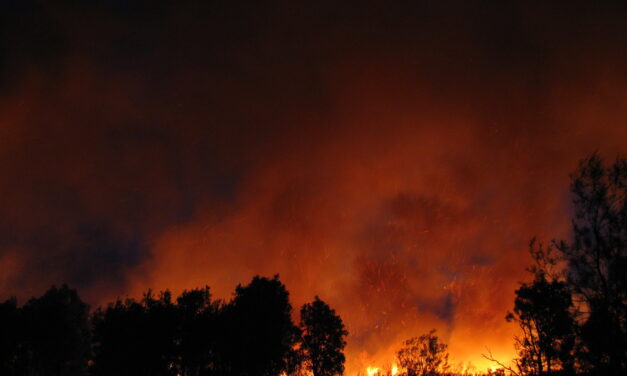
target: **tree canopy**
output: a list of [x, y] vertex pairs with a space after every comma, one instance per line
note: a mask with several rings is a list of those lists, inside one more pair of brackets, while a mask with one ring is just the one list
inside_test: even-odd
[[574, 362], [575, 320], [572, 312], [573, 306], [571, 292], [565, 282], [548, 277], [546, 273], [537, 268], [532, 283], [523, 283], [515, 293], [514, 312], [507, 315], [507, 319], [518, 323], [522, 331], [515, 344], [518, 352], [517, 367], [524, 374], [538, 375], [549, 374], [553, 371], [559, 370], [565, 373], [574, 373]]
[[300, 327], [302, 331], [302, 342], [306, 360], [306, 367], [312, 372], [314, 376], [333, 376], [343, 374], [345, 358], [343, 352], [346, 343], [345, 338], [348, 334], [340, 317], [324, 302], [316, 296], [314, 301], [303, 306], [301, 310], [301, 320]]
[[[64, 285], [60, 288], [52, 287], [39, 298], [33, 298], [20, 307], [14, 297], [0, 304], [0, 375], [63, 376], [108, 376], [112, 375], [155, 376], [207, 376], [211, 375], [274, 376], [303, 368], [304, 359], [301, 349], [303, 341], [301, 329], [293, 323], [288, 291], [277, 275], [272, 278], [255, 276], [248, 285], [237, 285], [231, 302], [212, 301], [209, 287], [185, 290], [175, 300], [168, 290], [155, 294], [149, 289], [140, 300], [120, 299], [96, 310], [90, 315], [88, 306], [81, 301], [76, 291]], [[304, 316], [301, 320], [307, 328], [323, 328], [316, 335], [337, 334], [340, 339], [326, 338], [328, 344], [337, 344], [331, 356], [340, 363], [331, 368], [324, 362], [324, 375], [337, 375], [343, 372], [343, 352], [345, 331], [341, 320], [329, 306], [316, 298], [314, 303], [303, 306]]]
[[572, 175], [571, 189], [575, 211], [572, 240], [559, 242], [557, 247], [568, 264], [567, 274], [569, 284], [576, 296], [584, 305], [581, 310], [585, 320], [581, 328], [581, 336], [584, 359], [595, 371], [608, 375], [627, 375], [627, 159], [621, 157], [607, 167], [598, 155], [594, 155], [581, 162], [577, 170]]
[[30, 299], [21, 309], [22, 330], [21, 350], [23, 371], [40, 375], [52, 374], [57, 375], [77, 375], [85, 372], [90, 353], [89, 307], [80, 298], [76, 290], [70, 289], [67, 285], [63, 285], [59, 288], [52, 286], [42, 297]]

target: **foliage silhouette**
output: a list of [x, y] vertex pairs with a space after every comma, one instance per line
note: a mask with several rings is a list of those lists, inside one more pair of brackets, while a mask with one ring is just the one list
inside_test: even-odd
[[14, 297], [0, 304], [0, 374], [5, 375], [16, 375], [18, 366], [18, 358], [20, 327], [19, 311], [17, 307], [17, 301]]
[[565, 282], [554, 278], [550, 273], [551, 267], [554, 263], [550, 255], [552, 248], [544, 249], [540, 244], [537, 248], [532, 241], [531, 250], [538, 266], [530, 269], [534, 276], [533, 282], [529, 284], [525, 283], [517, 290], [514, 307], [514, 312], [507, 315], [507, 320], [518, 322], [523, 334], [515, 339], [519, 358], [515, 361], [520, 375], [537, 375], [550, 374], [558, 369], [562, 373], [570, 374], [574, 372], [573, 352], [575, 337], [575, 320], [572, 314], [573, 305], [570, 290]]
[[90, 351], [89, 308], [80, 298], [76, 290], [70, 289], [66, 284], [58, 288], [52, 286], [42, 297], [29, 300], [21, 309], [22, 323], [21, 357], [22, 369], [26, 374], [43, 375], [82, 375], [86, 373]]
[[255, 276], [248, 286], [237, 286], [233, 300], [227, 304], [212, 301], [208, 287], [183, 292], [173, 305], [169, 292], [163, 292], [157, 300], [149, 290], [141, 302], [119, 300], [105, 309], [100, 309], [93, 315], [94, 337], [94, 355], [91, 370], [94, 375], [183, 375], [188, 376], [211, 375], [277, 375], [297, 367], [300, 360], [297, 345], [300, 341], [300, 330], [292, 322], [288, 291], [276, 276], [271, 279]]
[[573, 221], [573, 229], [574, 239], [570, 242], [557, 242], [556, 246], [568, 264], [568, 282], [576, 297], [582, 304], [583, 323], [581, 327], [582, 363], [586, 363], [594, 373], [608, 375], [627, 375], [627, 159], [619, 158], [611, 166], [606, 166], [599, 156], [594, 155], [581, 162], [575, 173], [571, 175], [572, 182], [571, 188], [574, 198], [575, 215]]
[[397, 359], [400, 366], [403, 369], [406, 376], [433, 376], [445, 374], [449, 368], [448, 361], [447, 345], [439, 341], [439, 339], [435, 334], [437, 330], [431, 330], [429, 333], [406, 340], [403, 347], [397, 353]]
[[148, 291], [141, 302], [137, 302], [131, 299], [124, 301], [120, 300], [104, 309], [100, 309], [93, 315], [94, 339], [94, 353], [92, 371], [93, 375], [176, 375], [175, 360], [176, 355], [175, 338], [177, 326], [176, 307], [172, 304], [169, 292], [162, 292], [158, 299], [153, 298], [152, 291]]
[[303, 306], [300, 313], [301, 317], [300, 327], [302, 331], [302, 345], [306, 361], [306, 368], [310, 370], [314, 376], [333, 376], [343, 374], [345, 358], [343, 352], [346, 343], [345, 338], [348, 334], [340, 317], [324, 302], [316, 296], [314, 301]]
[[[33, 298], [20, 308], [14, 298], [0, 304], [0, 375], [65, 376], [93, 375], [98, 376], [120, 375], [147, 376], [198, 376], [213, 375], [274, 376], [284, 373], [291, 374], [303, 369], [304, 356], [302, 332], [292, 321], [292, 308], [289, 301], [289, 293], [276, 275], [272, 279], [257, 276], [246, 286], [238, 285], [232, 300], [226, 304], [219, 301], [212, 302], [209, 287], [183, 291], [174, 302], [168, 290], [155, 295], [149, 289], [140, 301], [131, 299], [119, 300], [97, 309], [90, 317], [88, 306], [82, 302], [76, 291], [64, 285], [60, 288], [52, 287], [41, 297]], [[325, 349], [317, 359], [317, 375], [336, 375], [342, 373], [344, 357], [342, 353], [346, 333], [341, 320], [328, 305], [316, 298], [314, 302], [303, 307], [303, 327], [308, 329], [308, 350], [314, 349], [314, 338], [334, 348]]]
[[182, 376], [198, 376], [211, 374], [218, 360], [216, 352], [218, 336], [217, 321], [220, 308], [219, 302], [212, 303], [210, 289], [207, 287], [185, 291], [177, 299], [177, 308], [179, 316], [179, 336], [178, 341], [179, 371]]
[[285, 287], [280, 281], [277, 274], [271, 279], [255, 276], [248, 286], [237, 285], [233, 300], [222, 309], [221, 320], [222, 328], [227, 329], [230, 335], [223, 337], [224, 342], [220, 351], [223, 362], [228, 365], [230, 375], [266, 376], [275, 375], [288, 370], [288, 362], [299, 339], [299, 330], [293, 323], [291, 318], [292, 308], [289, 302], [289, 294]]
[[[535, 280], [530, 284], [524, 284], [516, 292], [514, 313], [508, 315], [507, 319], [519, 322], [524, 334], [516, 340], [519, 353], [517, 364], [519, 371], [509, 370], [522, 375], [544, 375], [554, 373], [570, 375], [575, 374], [619, 376], [627, 374], [627, 160], [621, 157], [608, 167], [597, 154], [581, 161], [577, 169], [571, 176], [571, 190], [574, 206], [573, 237], [571, 241], [554, 241], [548, 247], [536, 246], [533, 240], [530, 249], [536, 265], [530, 268]], [[484, 357], [503, 365], [491, 356]]]

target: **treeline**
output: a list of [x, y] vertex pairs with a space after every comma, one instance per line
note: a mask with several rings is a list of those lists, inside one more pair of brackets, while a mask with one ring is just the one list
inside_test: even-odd
[[347, 333], [340, 317], [324, 302], [318, 298], [302, 307], [299, 324], [293, 323], [288, 291], [276, 275], [273, 279], [256, 277], [246, 286], [238, 286], [231, 302], [212, 301], [209, 287], [185, 291], [175, 299], [167, 290], [156, 295], [149, 291], [138, 301], [131, 299], [119, 300], [90, 314], [88, 306], [81, 300], [76, 291], [66, 286], [50, 288], [42, 297], [33, 298], [20, 307], [14, 298], [0, 304], [0, 375], [34, 375], [41, 376], [82, 375], [185, 376], [222, 375], [275, 376], [281, 374], [312, 373], [317, 376], [329, 376], [343, 374], [345, 359], [343, 353]]

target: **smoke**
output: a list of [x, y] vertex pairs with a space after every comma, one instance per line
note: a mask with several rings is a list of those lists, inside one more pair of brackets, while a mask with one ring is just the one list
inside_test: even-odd
[[[209, 285], [217, 298], [228, 299], [234, 287], [255, 275], [280, 275], [290, 292], [295, 310], [318, 295], [338, 311], [348, 328], [348, 373], [356, 373], [368, 364], [386, 365], [402, 340], [437, 328], [456, 362], [472, 362], [482, 366], [480, 354], [489, 346], [497, 357], [511, 357], [515, 327], [503, 321], [518, 282], [526, 279], [527, 243], [533, 235], [545, 240], [569, 236], [568, 175], [580, 159], [597, 150], [609, 158], [626, 151], [627, 98], [625, 6], [569, 7], [500, 5], [368, 4], [358, 8], [325, 4], [308, 7], [278, 2], [263, 7], [219, 2], [175, 6], [167, 2], [149, 6], [106, 2], [53, 8], [37, 3], [7, 7], [3, 44], [6, 50], [0, 99], [0, 266], [0, 293], [25, 298], [42, 293], [51, 283], [71, 283], [93, 306], [124, 295], [136, 296], [149, 287], [175, 290]], [[37, 20], [35, 28], [22, 26]]]

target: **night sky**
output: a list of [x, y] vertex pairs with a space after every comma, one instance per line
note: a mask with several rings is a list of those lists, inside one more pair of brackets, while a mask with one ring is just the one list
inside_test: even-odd
[[22, 301], [55, 284], [68, 283], [93, 307], [123, 296], [138, 296], [148, 288], [180, 290], [209, 285], [215, 297], [228, 299], [237, 283], [247, 283], [253, 275], [281, 275], [295, 308], [319, 295], [340, 313], [348, 328], [347, 373], [354, 374], [368, 364], [386, 364], [402, 340], [436, 328], [450, 347], [452, 360], [482, 366], [486, 346], [498, 357], [512, 357], [515, 326], [504, 321], [519, 282], [527, 279], [529, 239], [569, 238], [570, 218], [569, 174], [581, 159], [595, 152], [610, 160], [627, 152], [627, 2], [394, 1], [341, 2], [331, 1], [41, 1], [0, 1], [0, 299], [15, 295]]

